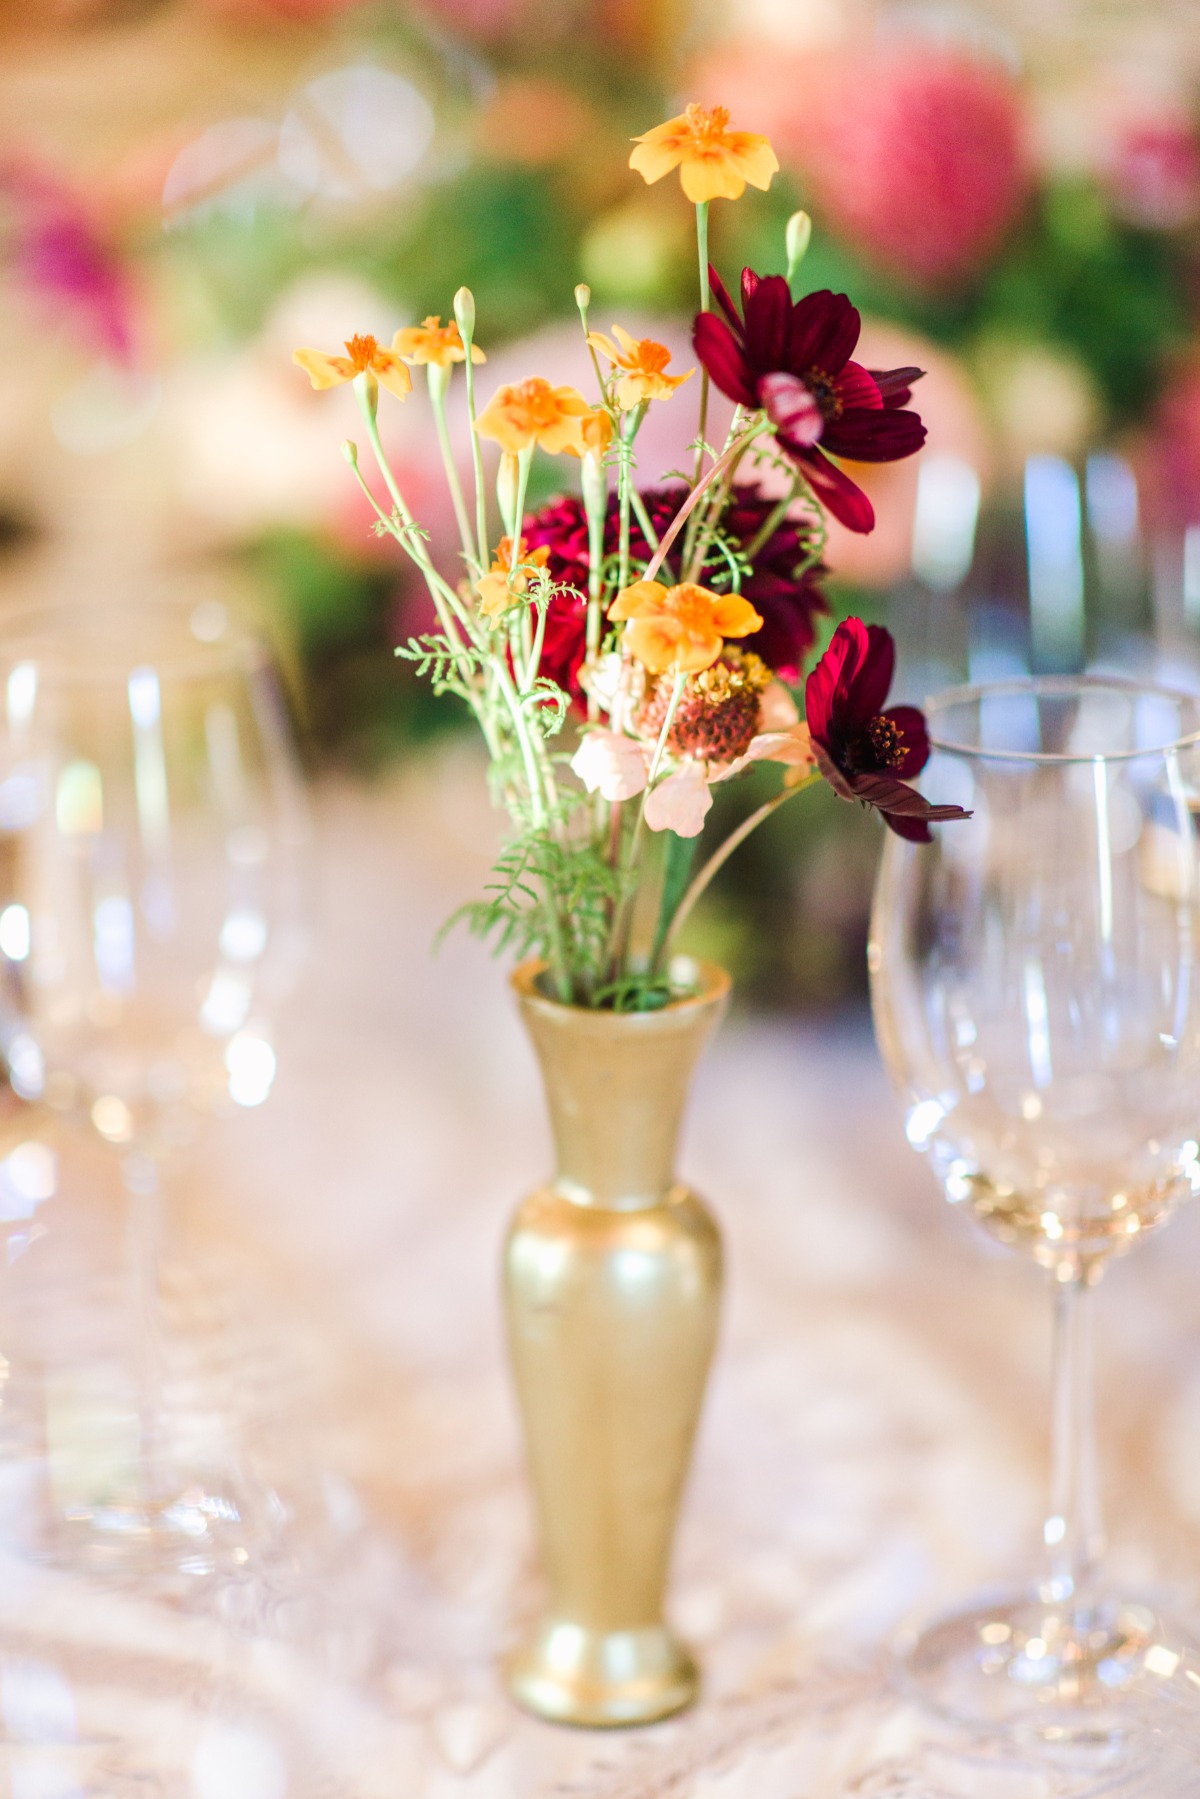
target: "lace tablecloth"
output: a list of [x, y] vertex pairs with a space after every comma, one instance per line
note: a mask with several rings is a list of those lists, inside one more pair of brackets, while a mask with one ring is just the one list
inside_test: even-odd
[[[710, 1199], [727, 1239], [728, 1283], [724, 1331], [678, 1540], [672, 1614], [705, 1664], [705, 1698], [690, 1715], [644, 1731], [601, 1736], [544, 1726], [510, 1707], [495, 1663], [537, 1598], [531, 1520], [502, 1348], [497, 1261], [506, 1220], [520, 1193], [546, 1171], [549, 1149], [535, 1069], [497, 967], [464, 936], [430, 956], [435, 926], [480, 880], [495, 827], [478, 795], [477, 769], [455, 752], [381, 790], [329, 784], [317, 794], [316, 951], [301, 993], [280, 1025], [280, 1074], [269, 1105], [214, 1128], [191, 1179], [291, 1373], [284, 1407], [292, 1442], [305, 1445], [338, 1546], [321, 1564], [323, 1630], [358, 1631], [352, 1799], [837, 1799], [844, 1795], [1044, 1799], [1101, 1790], [1096, 1781], [1038, 1762], [993, 1764], [916, 1713], [889, 1685], [886, 1644], [902, 1619], [1032, 1566], [1047, 1444], [1049, 1302], [1040, 1274], [990, 1247], [942, 1203], [929, 1171], [908, 1148], [864, 1018], [798, 1023], [732, 1015], [702, 1066], [685, 1137], [682, 1169]], [[1131, 1579], [1194, 1588], [1200, 1568], [1200, 1218], [1186, 1215], [1114, 1271], [1099, 1297], [1104, 1479], [1113, 1545]], [[1193, 1785], [1188, 1756], [1137, 1790], [1155, 1797], [1200, 1792], [1200, 1751]]]

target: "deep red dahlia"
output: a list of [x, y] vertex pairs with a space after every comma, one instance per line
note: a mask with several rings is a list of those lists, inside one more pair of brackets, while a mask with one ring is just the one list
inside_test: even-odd
[[864, 533], [874, 528], [874, 512], [866, 495], [843, 471], [828, 460], [827, 453], [861, 462], [886, 462], [904, 458], [921, 448], [927, 434], [918, 414], [904, 409], [921, 370], [870, 371], [850, 359], [862, 329], [860, 316], [847, 297], [822, 289], [793, 304], [788, 283], [782, 275], [761, 277], [748, 268], [742, 272], [742, 318], [714, 269], [709, 276], [724, 318], [713, 312], [699, 314], [693, 328], [693, 347], [715, 384], [729, 397], [752, 410], [764, 409], [776, 428], [778, 441], [824, 506], [849, 529]]
[[918, 708], [903, 705], [883, 711], [895, 664], [895, 643], [887, 629], [851, 618], [839, 625], [829, 647], [806, 681], [806, 718], [819, 770], [839, 796], [876, 807], [892, 830], [911, 841], [930, 842], [929, 823], [971, 816], [959, 806], [933, 806], [907, 783], [917, 776], [929, 758], [930, 748], [924, 717]]
[[[784, 520], [755, 553], [753, 572], [743, 579], [742, 591], [763, 617], [762, 629], [755, 634], [754, 652], [770, 668], [788, 680], [798, 679], [803, 660], [814, 644], [817, 618], [829, 610], [818, 582], [825, 570], [818, 564], [797, 577], [796, 570], [809, 552], [804, 521]], [[580, 701], [578, 674], [584, 658], [589, 560], [587, 520], [581, 499], [564, 495], [525, 520], [524, 535], [530, 550], [546, 545], [551, 550], [547, 566], [553, 582], [571, 585], [580, 597], [557, 595], [548, 610], [542, 671]], [[723, 533], [734, 547], [748, 547], [776, 504], [753, 485], [736, 487], [722, 523]], [[678, 485], [648, 488], [640, 495], [656, 534], [660, 538], [672, 522], [688, 491]], [[619, 546], [619, 514], [616, 496], [610, 496], [605, 533], [605, 556], [616, 556]], [[630, 550], [635, 565], [650, 561], [651, 549], [635, 517], [631, 519]], [[723, 587], [728, 576], [728, 560], [715, 550], [701, 576]]]

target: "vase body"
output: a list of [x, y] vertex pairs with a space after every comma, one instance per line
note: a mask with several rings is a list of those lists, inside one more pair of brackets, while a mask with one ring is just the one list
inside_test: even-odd
[[512, 981], [542, 1068], [556, 1151], [555, 1178], [525, 1199], [513, 1223], [505, 1251], [505, 1299], [512, 1367], [524, 1424], [549, 1600], [546, 1614], [508, 1664], [509, 1689], [525, 1708], [557, 1721], [596, 1726], [644, 1723], [679, 1710], [695, 1696], [696, 1666], [665, 1624], [663, 1609], [673, 1535], [716, 1333], [722, 1277], [719, 1232], [698, 1196], [673, 1178], [676, 1138], [695, 1062], [726, 1001], [730, 982], [721, 969], [698, 966], [696, 994], [656, 1012], [618, 1014], [561, 1005], [538, 991], [539, 964], [525, 964]]

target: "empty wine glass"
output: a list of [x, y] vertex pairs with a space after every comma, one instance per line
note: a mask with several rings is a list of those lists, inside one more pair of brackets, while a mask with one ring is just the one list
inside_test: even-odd
[[[116, 1310], [125, 1326], [125, 1354], [98, 1368], [74, 1369], [45, 1393], [44, 1506], [56, 1541], [127, 1569], [209, 1571], [224, 1560], [243, 1565], [272, 1530], [278, 1504], [245, 1480], [232, 1427], [238, 1380], [205, 1384], [207, 1347], [163, 1290], [161, 1169], [191, 1139], [203, 1112], [260, 1104], [274, 1079], [271, 1015], [292, 978], [303, 939], [299, 854], [306, 829], [303, 795], [269, 658], [213, 601], [194, 609], [166, 601], [123, 607], [58, 606], [0, 619], [0, 1022], [12, 1085], [21, 1096], [67, 1118], [85, 1118], [116, 1155], [128, 1213], [129, 1251]], [[41, 1126], [29, 1136], [43, 1203], [55, 1198], [59, 1154]], [[60, 1293], [52, 1300], [68, 1316], [74, 1297]]]
[[1181, 1689], [1197, 1663], [1185, 1628], [1113, 1589], [1103, 1576], [1093, 1443], [1089, 1294], [1111, 1258], [1159, 1228], [1200, 1186], [1200, 707], [1193, 699], [1129, 682], [1081, 677], [1032, 679], [950, 691], [930, 704], [929, 793], [973, 809], [971, 820], [941, 829], [930, 847], [888, 838], [874, 904], [870, 957], [876, 1028], [886, 1064], [906, 1100], [908, 1140], [929, 1155], [947, 1196], [1001, 1242], [1031, 1256], [1050, 1273], [1055, 1301], [1052, 1486], [1042, 1574], [1025, 1589], [940, 1619], [906, 1646], [907, 1677], [937, 1710], [961, 1721], [1062, 1741], [1115, 1745], [1138, 1730], [1172, 1681]]

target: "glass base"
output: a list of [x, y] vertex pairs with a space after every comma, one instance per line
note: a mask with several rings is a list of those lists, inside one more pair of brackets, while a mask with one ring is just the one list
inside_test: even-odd
[[1200, 1741], [1200, 1638], [1147, 1603], [1106, 1595], [1086, 1607], [1043, 1601], [1034, 1590], [1000, 1595], [934, 1621], [920, 1632], [906, 1632], [896, 1644], [904, 1687], [939, 1716], [978, 1732], [1085, 1752], [1099, 1769], [1186, 1736], [1194, 1748]]
[[105, 1503], [69, 1508], [53, 1517], [35, 1554], [55, 1565], [98, 1577], [110, 1577], [164, 1597], [191, 1591], [212, 1578], [239, 1578], [260, 1572], [281, 1554], [287, 1511], [281, 1500], [268, 1490], [250, 1496], [237, 1482], [215, 1476], [201, 1477], [193, 1474], [174, 1483], [155, 1483], [152, 1493], [114, 1498]]

